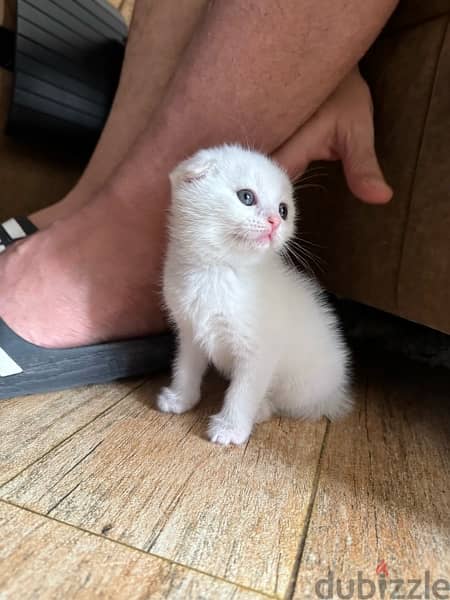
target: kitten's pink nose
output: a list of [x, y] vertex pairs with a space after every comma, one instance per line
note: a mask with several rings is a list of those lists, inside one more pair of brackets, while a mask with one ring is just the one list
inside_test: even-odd
[[276, 215], [270, 215], [266, 218], [271, 227], [271, 234], [273, 234], [279, 226], [281, 222], [281, 220], [280, 216]]

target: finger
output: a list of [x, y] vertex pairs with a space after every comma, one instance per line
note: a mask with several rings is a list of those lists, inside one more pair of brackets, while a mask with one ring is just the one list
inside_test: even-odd
[[355, 196], [368, 203], [380, 204], [388, 202], [391, 198], [393, 193], [391, 188], [387, 183], [385, 179], [376, 156], [374, 145], [373, 131], [370, 125], [364, 128], [353, 129], [346, 137], [345, 148], [340, 153], [347, 182], [350, 189]]
[[326, 126], [323, 120], [313, 117], [304, 125], [290, 138], [271, 155], [287, 172], [291, 179], [295, 179], [304, 172], [310, 162], [327, 158], [324, 148], [329, 146], [325, 143], [326, 131]]

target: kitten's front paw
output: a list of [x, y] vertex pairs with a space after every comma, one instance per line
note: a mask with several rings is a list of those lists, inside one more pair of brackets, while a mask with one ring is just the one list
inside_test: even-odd
[[157, 408], [162, 412], [179, 414], [183, 413], [187, 411], [192, 407], [191, 403], [188, 403], [175, 392], [171, 388], [165, 387], [161, 389], [161, 390], [156, 402]]
[[238, 426], [229, 422], [228, 422], [220, 413], [211, 417], [208, 428], [208, 436], [211, 442], [223, 445], [228, 445], [232, 444], [239, 445], [247, 441], [250, 435], [251, 431], [248, 427]]

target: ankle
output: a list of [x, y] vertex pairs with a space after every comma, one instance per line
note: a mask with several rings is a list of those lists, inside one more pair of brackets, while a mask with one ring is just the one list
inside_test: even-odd
[[161, 182], [159, 186], [149, 185], [145, 182], [129, 184], [120, 177], [106, 184], [97, 195], [95, 202], [92, 206], [92, 214], [96, 214], [95, 219], [106, 219], [111, 229], [121, 235], [120, 239], [132, 244], [136, 242], [141, 249], [146, 247], [152, 250], [158, 248], [158, 257], [161, 257], [166, 245], [167, 214], [170, 198], [170, 191], [168, 183]]

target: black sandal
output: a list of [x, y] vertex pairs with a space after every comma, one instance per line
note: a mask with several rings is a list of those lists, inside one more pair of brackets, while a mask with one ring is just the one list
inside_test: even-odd
[[109, 382], [125, 377], [147, 375], [166, 369], [171, 363], [174, 347], [173, 336], [168, 333], [126, 340], [65, 349], [48, 349], [30, 343], [15, 333], [4, 321], [0, 318], [0, 400], [31, 394], [41, 393], [71, 388], [87, 384], [95, 384]]

